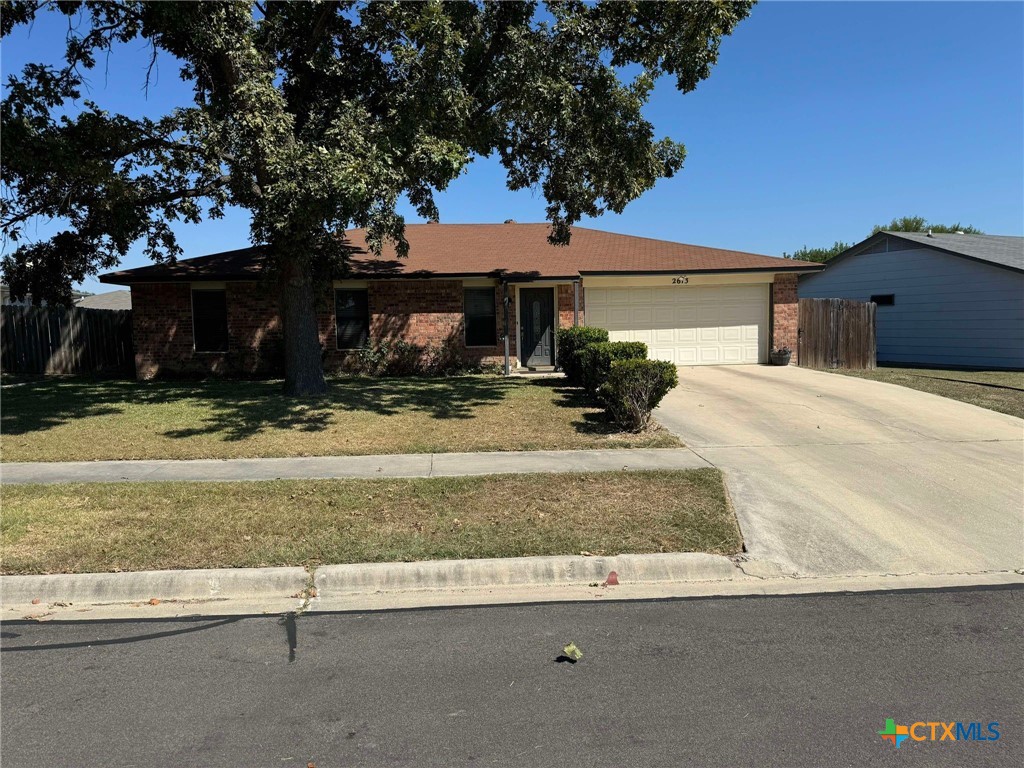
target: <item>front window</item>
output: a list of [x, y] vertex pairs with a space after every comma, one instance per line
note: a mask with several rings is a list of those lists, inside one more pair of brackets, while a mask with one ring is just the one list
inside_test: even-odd
[[228, 350], [228, 332], [226, 294], [224, 289], [207, 290], [201, 289], [192, 289], [192, 305], [194, 346], [195, 352], [223, 352]]
[[341, 350], [352, 349], [359, 349], [365, 346], [369, 337], [368, 293], [365, 289], [359, 290], [340, 289], [335, 291], [335, 308], [337, 339], [337, 348]]
[[465, 337], [466, 347], [481, 347], [494, 346], [497, 342], [495, 288], [468, 288], [464, 290]]

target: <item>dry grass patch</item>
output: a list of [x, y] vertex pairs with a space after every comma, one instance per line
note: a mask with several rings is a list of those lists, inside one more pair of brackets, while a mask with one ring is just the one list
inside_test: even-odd
[[848, 375], [896, 384], [957, 400], [1024, 419], [1024, 371], [975, 371], [882, 367], [872, 371], [835, 371]]
[[453, 478], [207, 483], [94, 484], [11, 486], [4, 489], [4, 512], [0, 525], [3, 573], [103, 572], [160, 569], [275, 566], [591, 553], [604, 554], [696, 551], [726, 554], [740, 550], [739, 528], [726, 499], [720, 472], [711, 468], [683, 471], [580, 473]]
[[3, 388], [2, 451], [4, 461], [233, 458], [443, 452], [679, 446], [678, 441], [664, 429], [633, 436], [620, 432], [593, 404], [559, 379], [534, 381], [482, 375], [435, 379], [375, 379], [348, 377], [333, 379], [326, 397], [304, 400], [283, 397], [279, 381], [140, 382], [66, 378], [35, 379]]

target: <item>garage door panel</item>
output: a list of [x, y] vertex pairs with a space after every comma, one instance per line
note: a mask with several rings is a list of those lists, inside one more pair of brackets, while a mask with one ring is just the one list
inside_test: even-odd
[[669, 306], [653, 306], [653, 323], [655, 328], [672, 328], [676, 326], [676, 313], [673, 307]]
[[743, 340], [743, 328], [734, 326], [726, 327], [722, 326], [721, 331], [720, 338], [723, 343], [735, 343]]
[[608, 320], [612, 328], [623, 328], [630, 327], [630, 309], [625, 306], [612, 306], [609, 310]]
[[698, 349], [699, 358], [700, 364], [713, 364], [722, 362], [722, 351], [720, 347], [716, 346], [712, 347], [706, 346]]
[[650, 358], [683, 365], [758, 363], [763, 356], [767, 331], [768, 284], [748, 285], [667, 287], [586, 288], [586, 319], [588, 324], [608, 329], [612, 341], [641, 341], [647, 344]]
[[676, 349], [672, 346], [658, 346], [656, 345], [649, 348], [649, 356], [651, 359], [660, 360], [673, 363], [676, 363]]
[[695, 348], [678, 348], [676, 355], [676, 365], [694, 365], [698, 364], [697, 349]]
[[631, 309], [629, 326], [634, 328], [641, 327], [649, 328], [653, 327], [654, 317], [654, 311], [652, 307], [649, 306], [645, 307], [635, 307]]
[[711, 342], [716, 343], [720, 341], [719, 334], [720, 328], [716, 326], [714, 327], [701, 327], [699, 330], [699, 337], [701, 342]]
[[675, 310], [675, 322], [678, 327], [695, 327], [698, 323], [698, 314], [696, 306], [678, 306]]
[[652, 288], [631, 288], [628, 294], [628, 301], [632, 306], [652, 305]]

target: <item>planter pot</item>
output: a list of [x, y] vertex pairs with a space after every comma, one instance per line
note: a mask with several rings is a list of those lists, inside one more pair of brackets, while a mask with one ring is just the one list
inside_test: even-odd
[[771, 361], [773, 365], [780, 366], [786, 366], [790, 364], [791, 356], [792, 352], [777, 353], [779, 352], [771, 352]]

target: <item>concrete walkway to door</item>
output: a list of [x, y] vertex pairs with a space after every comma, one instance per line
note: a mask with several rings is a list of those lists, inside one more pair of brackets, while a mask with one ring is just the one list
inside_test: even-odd
[[764, 574], [784, 572], [800, 575], [951, 573], [1016, 570], [1024, 567], [1024, 420], [908, 388], [808, 369], [759, 366], [718, 366], [680, 369], [680, 386], [667, 396], [655, 416], [699, 455], [724, 471], [751, 560], [747, 572]]

